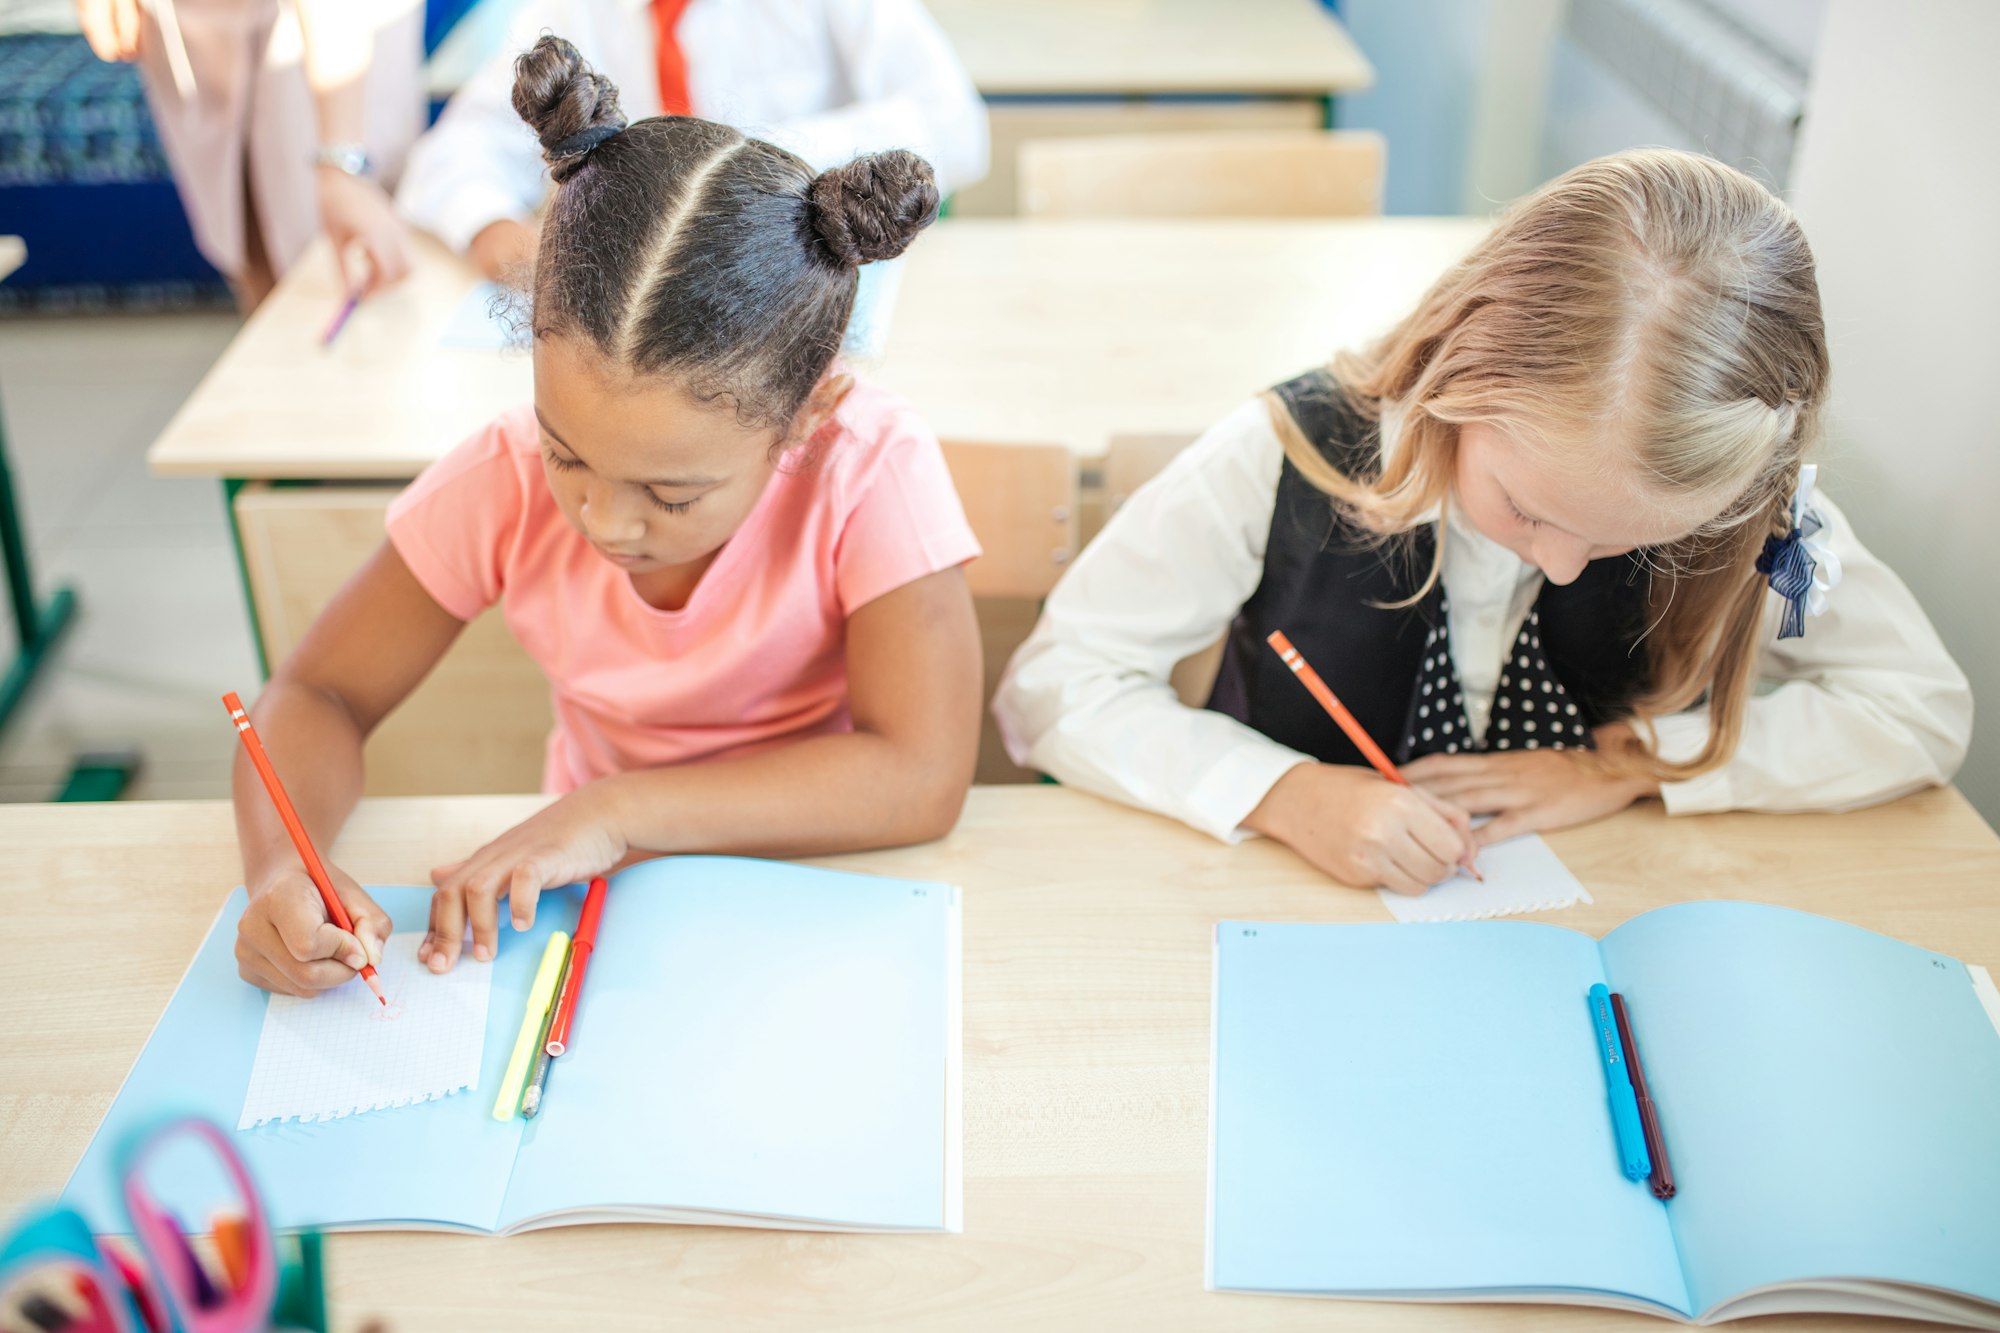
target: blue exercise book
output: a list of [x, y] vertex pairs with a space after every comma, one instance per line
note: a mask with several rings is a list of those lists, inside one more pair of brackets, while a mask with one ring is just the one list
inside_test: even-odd
[[[962, 1231], [959, 894], [956, 887], [737, 858], [683, 857], [643, 862], [612, 876], [568, 1051], [554, 1065], [539, 1116], [496, 1120], [493, 1108], [548, 936], [575, 930], [584, 892], [579, 885], [542, 895], [533, 928], [517, 935], [502, 921], [475, 1088], [412, 1104], [315, 1121], [287, 1120], [232, 1132], [278, 1226], [513, 1232], [586, 1222], [641, 1221], [858, 1231]], [[233, 890], [66, 1187], [63, 1198], [103, 1233], [128, 1229], [117, 1194], [119, 1150], [138, 1133], [172, 1114], [200, 1114], [225, 1127], [238, 1125], [270, 998], [239, 979], [232, 949], [246, 894]], [[401, 931], [426, 926], [429, 889], [370, 888]], [[183, 1193], [200, 1193], [205, 1162], [191, 1162]]]
[[[1649, 911], [1597, 940], [1561, 927], [1510, 921], [1406, 926], [1225, 922], [1218, 927], [1214, 974], [1207, 1278], [1210, 1289], [1387, 1300], [1557, 1302], [1615, 1307], [1701, 1323], [1776, 1312], [1840, 1312], [2000, 1327], [2000, 995], [1983, 969], [1852, 926], [1770, 905], [1698, 901]], [[1624, 995], [1678, 1190], [1666, 1203], [1622, 1173], [1586, 991], [1599, 982]]]

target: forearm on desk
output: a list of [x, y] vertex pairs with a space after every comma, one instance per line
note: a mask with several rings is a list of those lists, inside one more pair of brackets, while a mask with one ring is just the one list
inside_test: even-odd
[[959, 771], [952, 757], [922, 753], [878, 734], [860, 731], [810, 738], [754, 755], [619, 774], [592, 784], [632, 849], [659, 854], [700, 852], [776, 856], [816, 855], [907, 844], [940, 838], [955, 824], [969, 786], [970, 772]]

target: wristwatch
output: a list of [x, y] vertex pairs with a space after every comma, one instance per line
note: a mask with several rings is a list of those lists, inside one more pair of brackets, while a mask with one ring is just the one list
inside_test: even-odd
[[331, 167], [347, 175], [361, 177], [367, 173], [370, 163], [365, 147], [358, 143], [319, 144], [313, 155], [313, 165]]

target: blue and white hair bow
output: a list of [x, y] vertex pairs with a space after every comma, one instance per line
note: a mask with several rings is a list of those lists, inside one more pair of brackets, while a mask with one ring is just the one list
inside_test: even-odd
[[1825, 526], [1822, 518], [1809, 507], [1818, 466], [1805, 465], [1801, 467], [1800, 482], [1791, 505], [1791, 527], [1784, 537], [1767, 537], [1762, 553], [1756, 559], [1756, 570], [1766, 575], [1773, 590], [1786, 602], [1778, 633], [1780, 639], [1803, 636], [1805, 616], [1823, 613], [1829, 590], [1840, 582], [1841, 570], [1837, 554], [1822, 542], [1814, 540]]

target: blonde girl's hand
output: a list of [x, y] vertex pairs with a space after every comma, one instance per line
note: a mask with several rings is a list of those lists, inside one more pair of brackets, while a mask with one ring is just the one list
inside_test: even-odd
[[1415, 788], [1391, 784], [1369, 769], [1346, 765], [1302, 764], [1288, 771], [1244, 822], [1246, 827], [1286, 843], [1316, 867], [1344, 883], [1360, 887], [1378, 886], [1416, 896], [1453, 874], [1474, 849], [1468, 816], [1459, 808]]
[[378, 965], [392, 921], [354, 879], [336, 866], [326, 866], [328, 875], [353, 924], [353, 933], [341, 930], [330, 921], [320, 894], [301, 864], [286, 865], [250, 890], [250, 902], [239, 922], [235, 953], [241, 978], [267, 991], [306, 997], [353, 980], [364, 961]]
[[485, 845], [466, 859], [432, 870], [433, 892], [428, 935], [419, 947], [419, 958], [435, 973], [447, 972], [458, 959], [466, 926], [471, 924], [474, 958], [489, 962], [497, 953], [499, 900], [508, 899], [513, 929], [523, 931], [532, 927], [541, 891], [612, 871], [626, 855], [629, 843], [615, 814], [613, 778], [580, 787]]
[[1614, 814], [1642, 797], [1659, 795], [1659, 784], [1650, 778], [1620, 773], [1605, 761], [1604, 751], [1638, 742], [1630, 727], [1619, 722], [1595, 730], [1599, 750], [1544, 749], [1468, 754], [1431, 754], [1401, 768], [1411, 784], [1474, 815], [1493, 817], [1474, 834], [1482, 847], [1523, 834], [1572, 826]]

